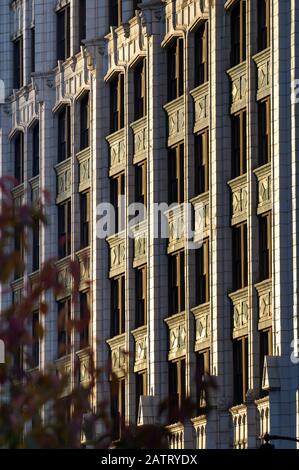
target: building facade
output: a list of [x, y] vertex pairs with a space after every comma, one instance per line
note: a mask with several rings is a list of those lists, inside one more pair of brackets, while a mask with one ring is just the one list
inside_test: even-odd
[[[49, 313], [45, 319], [46, 338], [33, 349], [36, 368], [52, 362], [70, 375], [69, 387], [89, 379], [86, 374], [89, 348], [93, 349], [97, 368], [110, 362], [119, 382], [111, 386], [108, 379], [98, 384], [91, 399], [91, 407], [109, 395], [116, 440], [121, 433], [121, 419], [141, 424], [164, 422], [170, 432], [170, 448], [257, 448], [265, 432], [299, 438], [298, 299], [299, 201], [298, 116], [296, 81], [299, 77], [299, 3], [295, 0], [101, 0], [9, 0], [1, 2], [0, 29], [0, 132], [0, 175], [13, 175], [19, 182], [12, 191], [17, 203], [36, 201], [44, 189], [52, 196], [47, 208], [50, 225], [35, 227], [29, 235], [30, 248], [26, 256], [26, 269], [11, 280], [11, 293], [1, 292], [1, 308], [19, 299], [27, 282], [33, 282], [44, 260], [57, 257], [57, 267], [66, 291], [57, 298], [47, 293]], [[100, 204], [111, 203], [117, 216], [108, 237], [99, 237]], [[71, 279], [68, 267], [69, 260], [78, 260], [81, 274], [79, 306], [70, 302]], [[79, 335], [66, 333], [67, 318], [79, 318], [88, 303], [91, 313], [90, 325]], [[169, 237], [157, 236], [156, 204], [176, 204], [164, 212], [169, 225]], [[129, 206], [139, 202], [147, 208], [141, 221], [130, 225]], [[178, 415], [188, 398], [195, 404], [193, 416], [182, 424]], [[195, 247], [177, 227], [193, 226]], [[168, 399], [169, 415], [158, 417], [158, 404]], [[294, 442], [276, 441], [276, 447], [295, 447]], [[16, 236], [15, 249], [22, 252], [21, 241]], [[76, 374], [75, 361], [80, 360], [80, 374]], [[33, 328], [40, 314], [33, 313]]]

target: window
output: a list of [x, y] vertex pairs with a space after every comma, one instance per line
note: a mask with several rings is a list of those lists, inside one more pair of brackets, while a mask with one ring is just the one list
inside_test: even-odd
[[111, 280], [111, 336], [113, 337], [121, 334], [125, 332], [125, 276], [123, 275], [119, 277]]
[[259, 269], [260, 281], [271, 278], [272, 272], [272, 233], [271, 212], [264, 214], [259, 217]]
[[58, 358], [62, 357], [71, 353], [71, 331], [69, 325], [71, 318], [71, 301], [72, 300], [68, 299], [58, 302], [58, 320], [57, 318], [58, 334], [57, 338], [58, 340]]
[[70, 255], [71, 251], [71, 201], [69, 200], [58, 206], [58, 254], [60, 258], [63, 258]]
[[36, 124], [33, 129], [32, 132], [32, 175], [33, 177], [38, 175], [39, 173], [39, 157], [40, 159], [39, 150], [39, 124]]
[[247, 224], [242, 224], [232, 228], [232, 246], [233, 264], [232, 268], [233, 272], [233, 289], [236, 290], [246, 287], [248, 282], [247, 275]]
[[243, 337], [237, 339], [233, 341], [233, 372], [234, 394], [234, 404], [237, 405], [244, 403], [246, 399], [246, 395], [248, 388], [248, 337]]
[[268, 328], [268, 329], [260, 331], [260, 392], [261, 396], [265, 396], [267, 392], [262, 389], [262, 381], [263, 377], [264, 361], [265, 357], [273, 354], [272, 328]]
[[35, 27], [32, 27], [31, 30], [31, 73], [34, 73], [35, 71]]
[[181, 144], [177, 146], [168, 150], [168, 204], [176, 203], [180, 204], [180, 203], [184, 202], [184, 146], [185, 145]]
[[65, 159], [69, 158], [71, 154], [70, 143], [70, 107], [66, 106], [58, 113], [58, 162], [64, 161]]
[[82, 44], [83, 44], [83, 40], [87, 39], [86, 38], [86, 0], [79, 0], [78, 9], [79, 7], [79, 49]]
[[80, 245], [81, 249], [85, 247], [89, 246], [90, 242], [90, 192], [80, 193]]
[[89, 94], [88, 94], [81, 100], [80, 107], [80, 150], [82, 150], [90, 146], [90, 117], [89, 98]]
[[147, 167], [146, 162], [142, 162], [142, 163], [135, 166], [135, 202], [144, 205], [146, 208], [147, 196]]
[[184, 250], [173, 255], [169, 256], [168, 269], [168, 283], [169, 293], [169, 314], [170, 316], [177, 313], [183, 312], [185, 309], [185, 271], [184, 273], [185, 265], [185, 255]]
[[35, 368], [39, 366], [39, 355], [40, 351], [39, 332], [39, 312], [37, 311], [32, 314], [32, 359], [32, 367]]
[[186, 376], [185, 378], [186, 370], [185, 359], [181, 359], [177, 361], [169, 363], [169, 420], [170, 424], [178, 421], [180, 412], [183, 408], [186, 397]]
[[269, 47], [270, 45], [270, 0], [257, 0], [257, 5], [258, 27], [258, 50], [261, 51]]
[[210, 350], [207, 350], [196, 354], [196, 395], [197, 411], [199, 415], [207, 405], [206, 400], [206, 391], [205, 380], [206, 376], [210, 375]]
[[57, 60], [65, 61], [70, 55], [70, 7], [68, 6], [63, 9], [57, 12]]
[[195, 42], [195, 87], [199, 86], [208, 81], [208, 22], [206, 20], [204, 24], [199, 27], [194, 36]]
[[147, 291], [147, 270], [146, 266], [135, 270], [135, 278], [136, 300], [136, 328], [146, 325], [147, 321], [147, 306], [146, 301], [147, 295], [146, 297]]
[[259, 165], [263, 165], [271, 161], [270, 136], [270, 102], [269, 98], [266, 99], [258, 103], [258, 133], [259, 161]]
[[111, 82], [110, 87], [110, 114], [111, 118], [110, 127], [110, 132], [112, 133], [117, 131], [124, 127], [124, 74], [118, 74], [118, 76]]
[[14, 141], [14, 157], [15, 163], [14, 167], [15, 173], [15, 178], [19, 184], [23, 183], [24, 179], [24, 137], [22, 132], [19, 132], [16, 137]]
[[18, 226], [15, 228], [14, 239], [14, 250], [17, 257], [17, 263], [15, 269], [15, 279], [18, 279], [23, 276], [24, 272], [24, 263], [25, 243], [25, 239], [24, 230]]
[[40, 227], [39, 220], [35, 219], [33, 223], [32, 232], [32, 271], [35, 271], [39, 269], [40, 259], [39, 261], [40, 249]]
[[196, 250], [196, 305], [200, 305], [209, 301], [209, 241], [210, 240], [206, 239], [200, 248]]
[[199, 134], [195, 136], [195, 190], [196, 194], [200, 194], [205, 192], [209, 190], [209, 132], [207, 128], [206, 130]]
[[142, 396], [146, 396], [147, 394], [147, 375], [146, 370], [145, 372], [137, 373], [136, 376], [136, 422], [138, 419], [138, 414], [139, 410], [140, 398]]
[[13, 44], [13, 83], [14, 89], [18, 89], [22, 87], [24, 83], [23, 74], [23, 39], [24, 38], [20, 37], [14, 41]]
[[111, 428], [112, 440], [115, 441], [121, 438], [122, 436], [125, 423], [125, 378], [118, 379], [114, 379], [110, 384], [110, 392], [111, 414]]
[[167, 59], [168, 63], [168, 101], [171, 101], [177, 98], [183, 94], [183, 39], [179, 38], [174, 40], [172, 44], [168, 47], [167, 53], [168, 55]]
[[135, 106], [135, 120], [138, 120], [146, 115], [146, 63], [144, 58], [135, 68], [134, 73], [134, 84]]
[[232, 10], [231, 15], [231, 65], [232, 67], [242, 62], [246, 59], [246, 0], [239, 0]]
[[232, 177], [234, 178], [246, 173], [247, 169], [247, 157], [246, 152], [247, 148], [246, 135], [247, 137], [246, 126], [246, 111], [242, 111], [239, 113], [231, 116], [232, 134]]
[[117, 233], [124, 228], [124, 222], [125, 208], [123, 203], [123, 199], [124, 198], [120, 197], [125, 195], [125, 177], [123, 173], [122, 173], [111, 179], [110, 182], [111, 204], [113, 205], [115, 213], [115, 233]]
[[110, 26], [114, 26], [117, 27], [121, 25], [122, 21], [122, 0], [109, 0], [109, 20]]
[[89, 346], [89, 332], [90, 322], [89, 299], [89, 293], [87, 292], [81, 292], [80, 295], [80, 346], [80, 350], [81, 350]]

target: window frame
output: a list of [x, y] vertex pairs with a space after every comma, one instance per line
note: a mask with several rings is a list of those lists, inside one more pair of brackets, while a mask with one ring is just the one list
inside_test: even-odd
[[72, 233], [72, 229], [71, 224], [72, 226], [71, 203], [71, 198], [62, 203], [57, 205], [58, 211], [58, 254], [59, 258], [65, 258], [71, 254], [71, 248], [72, 242], [71, 237]]
[[197, 87], [209, 81], [209, 23], [206, 19], [196, 30], [194, 34], [194, 42], [195, 66], [194, 73], [195, 71], [194, 80], [194, 86]]
[[244, 174], [247, 172], [247, 113], [246, 109], [231, 115], [231, 150], [232, 172], [232, 178], [235, 178]]
[[246, 402], [246, 395], [249, 387], [248, 380], [248, 369], [249, 365], [248, 354], [248, 336], [242, 336], [244, 337], [237, 338], [233, 340], [233, 376], [234, 398], [234, 405], [239, 405]]
[[185, 254], [184, 250], [182, 250], [172, 254], [168, 256], [168, 310], [169, 316], [171, 316], [185, 311]]
[[259, 215], [259, 277], [261, 281], [272, 278], [272, 215], [271, 211]]
[[195, 191], [196, 195], [202, 194], [209, 191], [209, 154], [209, 129], [207, 128], [195, 135]]
[[125, 315], [125, 273], [110, 280], [111, 294], [111, 337], [119, 336], [125, 332], [125, 324], [126, 320]]
[[266, 97], [258, 102], [258, 162], [259, 166], [261, 166], [270, 162], [271, 162], [271, 108], [270, 97]]
[[57, 301], [57, 357], [60, 358], [64, 357], [70, 354], [71, 350], [72, 338], [71, 332], [68, 325], [71, 320], [71, 300], [68, 296], [67, 298]]
[[118, 131], [124, 127], [124, 73], [118, 73], [117, 76], [112, 79], [110, 83], [110, 133], [112, 134]]
[[238, 2], [232, 7], [230, 16], [231, 18], [231, 68], [241, 63], [246, 60], [246, 37], [247, 33], [246, 28], [246, 0], [238, 0]]
[[56, 12], [56, 53], [57, 61], [61, 60], [63, 62], [67, 60], [70, 56], [71, 51], [70, 50], [71, 43], [70, 20], [70, 4], [68, 4]]
[[183, 95], [184, 85], [184, 39], [181, 37], [176, 37], [167, 48], [167, 65], [168, 75], [167, 73], [168, 83], [167, 87], [168, 89], [168, 102], [172, 101], [178, 98]]
[[14, 89], [19, 89], [23, 87], [24, 85], [24, 59], [23, 55], [24, 51], [23, 40], [23, 36], [21, 35], [13, 41], [13, 85]]
[[175, 203], [180, 204], [184, 202], [184, 188], [185, 184], [184, 179], [185, 152], [184, 145], [185, 144], [181, 143], [177, 145], [168, 149], [168, 205]]
[[201, 246], [197, 249], [195, 253], [196, 271], [196, 305], [201, 305], [209, 302], [210, 298], [210, 293], [209, 270], [209, 240], [207, 237], [203, 242]]
[[70, 106], [66, 105], [58, 112], [57, 119], [58, 136], [57, 143], [58, 163], [67, 160], [71, 155], [71, 119]]
[[247, 259], [248, 255], [247, 248], [248, 244], [247, 233], [247, 223], [242, 223], [232, 227], [232, 258], [233, 290], [235, 291], [244, 288], [248, 286], [248, 270]]

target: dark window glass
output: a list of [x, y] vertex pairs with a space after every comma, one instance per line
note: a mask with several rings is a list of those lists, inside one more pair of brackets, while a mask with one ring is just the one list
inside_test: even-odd
[[109, 0], [109, 20], [110, 26], [114, 26], [117, 27], [121, 25], [122, 21], [122, 0]]
[[59, 112], [58, 117], [58, 162], [64, 161], [66, 159], [70, 157], [70, 107], [66, 106]]
[[145, 116], [146, 112], [146, 69], [145, 60], [142, 60], [140, 64], [135, 67], [134, 74], [134, 78], [135, 100], [135, 121]]
[[81, 322], [80, 329], [80, 349], [83, 349], [89, 346], [89, 337], [90, 315], [88, 297], [88, 293], [86, 292], [82, 292], [84, 293], [80, 293], [80, 324]]
[[196, 136], [195, 137], [195, 190], [196, 194], [200, 194], [205, 192], [209, 190], [209, 133], [207, 129], [205, 131]]
[[184, 146], [181, 144], [174, 148], [168, 150], [168, 204], [176, 203], [180, 203], [184, 202]]
[[80, 235], [81, 241], [80, 245], [81, 249], [85, 247], [89, 246], [90, 240], [90, 192], [80, 193]]
[[124, 127], [124, 75], [120, 74], [110, 83], [110, 132], [112, 133], [117, 131]]
[[111, 415], [111, 433], [113, 441], [119, 440], [122, 436], [124, 431], [125, 419], [125, 378], [121, 378], [123, 379], [113, 380], [110, 385], [110, 393]]
[[34, 312], [32, 316], [32, 367], [35, 367], [34, 368], [39, 366], [39, 355], [40, 351], [39, 330], [39, 312]]
[[57, 60], [65, 61], [70, 55], [70, 8], [69, 6], [57, 12]]
[[177, 313], [183, 312], [185, 309], [185, 275], [184, 271], [185, 261], [185, 255], [183, 251], [170, 256], [169, 255], [168, 276], [169, 302], [169, 314], [170, 316]]
[[198, 86], [208, 81], [208, 22], [206, 21], [203, 25], [199, 27], [194, 36], [195, 40], [195, 86]]
[[35, 28], [31, 28], [31, 73], [34, 73], [35, 71]]
[[22, 87], [24, 83], [23, 78], [23, 38], [21, 37], [19, 38], [13, 42], [13, 63], [14, 75], [13, 77], [14, 89], [18, 89]]
[[260, 281], [271, 278], [272, 272], [272, 240], [271, 213], [268, 213], [259, 217], [259, 261]]
[[58, 253], [60, 258], [63, 258], [71, 254], [71, 201], [66, 201], [66, 202], [58, 206]]
[[115, 214], [115, 233], [117, 233], [123, 229], [124, 225], [124, 209], [121, 196], [125, 196], [125, 177], [123, 173], [115, 177], [110, 180], [110, 196], [111, 204], [113, 205]]
[[234, 404], [236, 405], [244, 403], [246, 399], [246, 395], [248, 388], [248, 341], [247, 337], [244, 337], [233, 341], [233, 368], [234, 390]]
[[236, 290], [246, 287], [248, 282], [247, 275], [247, 224], [242, 224], [232, 228], [232, 243], [233, 267], [233, 289]]
[[39, 151], [39, 126], [40, 125], [36, 124], [33, 129], [32, 134], [32, 175], [33, 177], [38, 175], [39, 173], [39, 162], [40, 158]]
[[145, 371], [144, 373], [140, 373], [136, 374], [136, 422], [138, 418], [140, 399], [141, 396], [146, 396], [147, 394], [147, 374]]
[[200, 248], [196, 250], [196, 304], [199, 305], [205, 303], [209, 301], [209, 241], [205, 240]]
[[40, 233], [39, 220], [34, 220], [34, 223], [32, 229], [32, 270], [35, 271], [39, 269], [39, 265], [40, 263], [39, 259], [40, 251]]
[[147, 321], [147, 309], [146, 300], [147, 284], [146, 267], [142, 267], [144, 268], [136, 269], [135, 274], [135, 279], [136, 301], [136, 328], [145, 325]]
[[267, 99], [258, 103], [258, 129], [259, 151], [259, 165], [265, 164], [271, 161], [270, 140], [270, 103], [269, 99]]
[[169, 395], [168, 399], [169, 407], [169, 424], [174, 423], [178, 421], [180, 412], [182, 412], [186, 397], [186, 381], [185, 377], [186, 371], [185, 358], [175, 362], [169, 362]]
[[79, 47], [83, 44], [83, 40], [86, 39], [86, 0], [79, 0]]
[[233, 8], [231, 15], [231, 66], [234, 66], [244, 61], [246, 57], [246, 0], [239, 0], [237, 4]]
[[80, 150], [82, 150], [90, 146], [90, 115], [89, 100], [89, 96], [88, 94], [81, 100], [80, 109]]
[[207, 350], [200, 353], [196, 354], [196, 395], [197, 413], [200, 414], [204, 413], [204, 410], [207, 404], [206, 400], [207, 396], [207, 388], [205, 382], [206, 378], [210, 375], [210, 350]]
[[273, 354], [272, 347], [272, 328], [262, 331], [260, 331], [260, 393], [261, 397], [266, 396], [267, 392], [266, 391], [262, 389], [262, 383], [263, 377], [264, 363], [265, 357]]
[[147, 185], [146, 164], [144, 161], [143, 163], [135, 166], [135, 202], [138, 203], [142, 204], [146, 207], [146, 197]]
[[242, 111], [242, 112], [232, 116], [231, 118], [232, 130], [232, 177], [234, 178], [243, 174], [247, 172], [247, 157], [246, 153], [247, 145], [246, 138], [247, 134], [246, 129], [246, 111]]
[[116, 336], [121, 334], [125, 332], [125, 276], [119, 276], [121, 277], [111, 280], [111, 336]]
[[14, 145], [15, 167], [15, 178], [19, 184], [23, 183], [24, 179], [24, 137], [22, 132], [21, 132], [19, 133], [18, 133], [14, 141]]
[[258, 10], [257, 8], [258, 26], [258, 50], [261, 51], [269, 47], [270, 43], [270, 0], [257, 0], [257, 4]]
[[183, 69], [184, 69], [183, 64], [183, 39], [179, 38], [174, 41], [168, 48], [167, 52], [168, 56], [167, 58], [168, 64], [168, 101], [171, 101], [177, 98], [183, 94], [183, 76], [184, 78]]
[[68, 299], [58, 302], [58, 316], [57, 320], [58, 332], [57, 338], [58, 342], [58, 357], [62, 357], [71, 353], [71, 332], [69, 323], [71, 319], [71, 303], [70, 299]]

